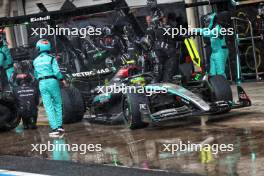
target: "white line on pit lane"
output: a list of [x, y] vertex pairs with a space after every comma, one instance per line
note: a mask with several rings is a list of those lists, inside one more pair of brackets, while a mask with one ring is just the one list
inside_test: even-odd
[[24, 175], [31, 176], [47, 176], [49, 175], [37, 174], [25, 172], [9, 171], [10, 170], [0, 170], [0, 176], [26, 176]]

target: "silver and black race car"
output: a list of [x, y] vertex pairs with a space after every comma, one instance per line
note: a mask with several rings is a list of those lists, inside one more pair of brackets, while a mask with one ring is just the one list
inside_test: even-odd
[[[127, 73], [134, 69], [133, 67], [125, 67], [120, 69], [107, 86], [98, 87], [92, 91], [94, 93], [88, 106], [90, 116], [89, 117], [89, 121], [106, 121], [113, 122], [113, 119], [123, 119], [128, 128], [135, 129], [146, 127], [150, 123], [156, 124], [182, 118], [187, 118], [193, 116], [198, 116], [210, 114], [227, 113], [232, 109], [251, 106], [251, 101], [241, 86], [237, 86], [237, 90], [239, 99], [237, 102], [234, 102], [230, 84], [225, 77], [219, 75], [193, 82], [189, 81], [188, 84], [181, 84], [177, 78], [177, 83], [167, 83], [163, 82], [159, 83], [155, 83], [153, 77], [150, 73], [137, 74], [129, 76]], [[203, 78], [207, 78], [205, 74]]]
[[169, 83], [160, 83], [148, 84], [143, 88], [148, 92], [155, 92], [149, 96], [147, 93], [142, 94], [138, 93], [129, 93], [124, 96], [123, 103], [123, 114], [129, 128], [133, 129], [145, 127], [148, 123], [159, 123], [182, 118], [187, 118], [191, 116], [197, 116], [222, 113], [226, 113], [235, 108], [239, 108], [251, 106], [251, 102], [250, 100], [241, 86], [237, 86], [237, 88], [239, 99], [237, 103], [233, 102], [231, 88], [228, 81], [222, 76], [215, 76], [202, 83], [209, 87], [203, 87], [204, 94], [192, 92], [188, 87], [184, 87], [180, 85]]

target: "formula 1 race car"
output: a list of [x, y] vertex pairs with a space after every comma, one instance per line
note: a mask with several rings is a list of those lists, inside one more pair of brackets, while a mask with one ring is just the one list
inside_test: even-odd
[[141, 128], [150, 123], [158, 123], [171, 120], [193, 116], [198, 116], [208, 114], [228, 113], [231, 109], [251, 106], [251, 102], [242, 87], [237, 86], [239, 101], [235, 104], [232, 99], [232, 92], [228, 81], [222, 76], [217, 75], [212, 77], [208, 81], [204, 80], [201, 84], [203, 87], [199, 94], [192, 92], [190, 87], [184, 87], [176, 84], [168, 83], [156, 83], [148, 84], [144, 87], [147, 92], [165, 92], [163, 93], [155, 93], [148, 97], [146, 93], [142, 94], [138, 93], [129, 93], [124, 96], [123, 103], [123, 112], [125, 120], [131, 129]]
[[235, 103], [233, 100], [232, 91], [229, 83], [225, 77], [219, 75], [193, 82], [189, 81], [189, 84], [179, 82], [179, 80], [183, 80], [183, 78], [175, 78], [178, 83], [156, 83], [152, 80], [155, 80], [151, 72], [149, 73], [135, 74], [138, 68], [132, 65], [121, 68], [111, 80], [107, 86], [99, 86], [91, 91], [93, 95], [90, 98], [88, 105], [90, 122], [97, 122], [101, 121], [113, 123], [116, 120], [122, 118], [129, 129], [136, 129], [145, 127], [148, 123], [159, 123], [182, 118], [186, 118], [192, 116], [199, 116], [207, 114], [226, 113], [235, 108], [239, 108], [251, 106], [251, 102], [247, 95], [241, 86], [237, 86], [239, 100]]

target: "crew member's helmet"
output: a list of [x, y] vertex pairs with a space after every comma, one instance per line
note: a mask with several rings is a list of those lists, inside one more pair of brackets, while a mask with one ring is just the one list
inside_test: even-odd
[[128, 25], [124, 25], [123, 27], [123, 31], [124, 35], [127, 35], [128, 36], [133, 34], [134, 32], [132, 27], [129, 23]]
[[152, 14], [152, 22], [155, 22], [160, 20], [164, 18], [165, 16], [165, 15], [162, 10], [161, 10], [157, 8]]
[[147, 0], [147, 6], [151, 8], [152, 9], [158, 8], [157, 7], [157, 0]]
[[106, 26], [104, 26], [102, 30], [103, 34], [106, 36], [112, 35], [112, 31], [110, 27]]
[[260, 3], [258, 7], [258, 13], [260, 16], [264, 16], [264, 3]]
[[32, 83], [33, 79], [31, 73], [32, 70], [30, 68], [30, 61], [26, 60], [25, 61], [17, 62], [14, 63], [14, 73], [16, 73], [12, 76], [15, 76], [14, 81], [16, 81], [17, 85], [28, 84]]
[[212, 29], [214, 25], [216, 17], [216, 13], [210, 13], [204, 16], [204, 22], [205, 26], [209, 28], [210, 29]]
[[142, 37], [139, 42], [140, 46], [146, 51], [147, 51], [151, 50], [153, 42], [151, 39], [151, 37], [147, 35], [147, 36]]
[[41, 39], [37, 42], [36, 47], [39, 53], [44, 52], [50, 52], [51, 50], [51, 46], [50, 42], [46, 39]]

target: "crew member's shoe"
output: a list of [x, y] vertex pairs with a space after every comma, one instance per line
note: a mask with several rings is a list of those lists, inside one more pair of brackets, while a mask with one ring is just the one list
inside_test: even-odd
[[23, 128], [26, 130], [29, 129], [29, 125], [27, 124], [23, 124]]
[[58, 131], [62, 133], [66, 132], [65, 131], [63, 127], [61, 125], [59, 128], [58, 126]]
[[32, 129], [37, 129], [36, 120], [35, 121], [36, 117], [34, 118], [35, 117], [31, 118], [30, 119], [29, 128]]
[[58, 129], [55, 129], [53, 130], [49, 133], [50, 138], [51, 137], [59, 137], [60, 135], [60, 131], [59, 133]]
[[30, 125], [30, 129], [37, 129], [37, 126], [35, 125]]

